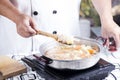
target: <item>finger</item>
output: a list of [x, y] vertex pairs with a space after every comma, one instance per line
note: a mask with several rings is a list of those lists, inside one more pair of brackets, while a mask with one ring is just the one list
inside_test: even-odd
[[20, 35], [26, 38], [27, 37], [28, 37], [32, 36], [36, 34], [36, 31], [32, 28], [30, 27], [32, 26], [26, 26], [24, 29], [20, 30], [18, 30]]
[[36, 31], [30, 26], [29, 25], [28, 32], [30, 36], [32, 36], [36, 34]]
[[40, 30], [36, 27], [36, 25], [35, 21], [31, 18], [30, 22], [30, 26], [37, 32]]
[[27, 38], [33, 35], [27, 31], [27, 32], [23, 30], [21, 31], [16, 32], [23, 37], [26, 38]]
[[106, 44], [105, 44], [108, 48], [109, 44], [109, 35], [108, 35], [104, 32], [103, 31], [102, 36], [105, 40], [106, 38]]
[[106, 45], [108, 48], [109, 46], [109, 38], [107, 38]]

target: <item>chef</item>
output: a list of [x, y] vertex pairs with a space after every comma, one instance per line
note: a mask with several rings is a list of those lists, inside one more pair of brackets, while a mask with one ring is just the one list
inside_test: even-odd
[[[41, 30], [51, 33], [63, 34], [75, 36], [80, 36], [80, 32], [79, 17], [80, 4], [81, 0], [23, 0], [0, 0], [0, 15], [1, 13], [0, 20], [0, 54], [5, 54], [24, 53], [28, 53], [32, 51], [39, 51], [39, 47], [43, 44], [46, 43], [50, 44], [48, 43], [55, 40], [52, 39], [47, 37], [41, 36], [37, 36], [38, 38], [31, 37], [32, 36], [36, 34], [36, 31]], [[111, 0], [92, 0], [100, 16], [101, 21], [102, 25], [102, 34], [104, 38], [113, 37], [118, 44], [117, 46], [119, 46], [120, 42], [120, 29], [117, 24], [115, 24], [112, 18], [111, 12]]]

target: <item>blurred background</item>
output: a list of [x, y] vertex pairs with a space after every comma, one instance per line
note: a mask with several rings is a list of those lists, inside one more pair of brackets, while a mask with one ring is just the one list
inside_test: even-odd
[[[92, 26], [97, 27], [101, 25], [100, 22], [99, 16], [94, 7], [92, 4], [91, 0], [82, 0], [80, 8], [81, 12], [80, 10], [80, 18], [88, 19], [90, 21], [91, 25], [91, 27], [94, 27]], [[120, 0], [112, 0], [112, 12], [114, 21], [119, 25], [120, 25]]]

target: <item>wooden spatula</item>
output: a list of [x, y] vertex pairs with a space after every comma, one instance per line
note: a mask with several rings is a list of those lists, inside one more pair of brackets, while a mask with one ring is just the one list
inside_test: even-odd
[[47, 32], [41, 31], [37, 31], [37, 34], [44, 35], [45, 36], [54, 38], [55, 40], [64, 44], [71, 45], [69, 44], [73, 44], [73, 39], [69, 38], [69, 39], [65, 37], [67, 36], [62, 35], [52, 34]]
[[55, 38], [53, 39], [58, 40], [58, 36], [56, 34], [52, 34], [47, 32], [41, 31], [37, 31], [37, 35], [38, 34], [45, 36]]

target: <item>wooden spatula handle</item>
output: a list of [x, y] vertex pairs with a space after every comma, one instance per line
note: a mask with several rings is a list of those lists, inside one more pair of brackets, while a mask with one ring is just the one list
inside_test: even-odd
[[58, 40], [58, 36], [56, 34], [52, 34], [47, 32], [41, 31], [37, 31], [37, 34], [42, 35], [49, 37], [51, 37], [55, 39], [56, 40]]

